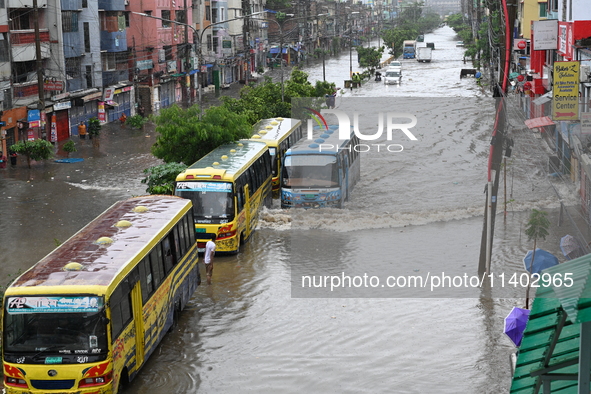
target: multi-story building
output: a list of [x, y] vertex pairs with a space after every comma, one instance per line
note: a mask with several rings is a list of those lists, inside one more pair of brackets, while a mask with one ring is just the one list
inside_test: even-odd
[[[528, 47], [522, 39], [513, 40], [521, 47], [513, 48], [519, 53], [515, 71], [522, 74], [518, 80], [517, 89], [521, 92], [522, 108], [532, 127], [538, 126], [556, 152], [555, 156], [550, 160], [552, 173], [569, 174], [574, 182], [579, 183], [583, 209], [591, 216], [591, 150], [591, 129], [586, 125], [591, 119], [591, 42], [591, 11], [586, 0], [554, 0], [532, 2], [526, 1], [533, 13], [530, 28], [532, 41]], [[564, 69], [555, 73], [555, 69], [561, 65]], [[524, 33], [527, 26], [523, 23]], [[523, 49], [530, 49], [529, 53]]]
[[127, 5], [129, 26], [129, 32], [126, 39], [131, 52], [125, 54], [131, 65], [131, 73], [138, 89], [137, 103], [144, 107], [147, 113], [158, 112], [160, 108], [164, 108], [176, 103], [188, 104], [192, 101], [196, 84], [193, 70], [196, 68], [195, 52], [192, 50], [194, 38], [197, 34], [193, 24], [192, 4], [186, 0], [169, 0], [163, 1], [148, 0], [141, 2], [131, 2]]

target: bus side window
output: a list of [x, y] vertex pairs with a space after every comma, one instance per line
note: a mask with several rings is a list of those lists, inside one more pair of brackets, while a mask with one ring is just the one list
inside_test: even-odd
[[149, 296], [152, 291], [152, 278], [150, 269], [147, 257], [138, 264], [141, 285], [142, 297], [143, 304], [145, 305], [149, 298]]
[[110, 300], [111, 319], [112, 331], [112, 340], [115, 340], [127, 324], [131, 321], [132, 315], [130, 297], [130, 291], [128, 282], [125, 280], [114, 290]]
[[175, 261], [178, 262], [180, 261], [183, 255], [183, 254], [180, 237], [178, 229], [178, 226], [174, 226], [173, 231], [170, 233], [173, 234], [175, 247], [174, 250], [176, 257]]
[[196, 234], [193, 217], [193, 211], [189, 211], [185, 217], [186, 221], [187, 229], [189, 236], [190, 243], [189, 245], [191, 246], [195, 244], [196, 240]]
[[185, 236], [184, 229], [182, 219], [175, 227], [175, 237], [178, 233], [179, 244], [180, 246], [180, 250], [179, 252], [182, 259], [182, 256], [186, 253], [187, 247], [186, 249]]
[[170, 239], [171, 234], [169, 234], [163, 239], [162, 243], [162, 247], [164, 254], [164, 262], [165, 268], [167, 273], [171, 271], [175, 263], [175, 261], [172, 250]]
[[250, 179], [250, 184], [249, 184], [252, 191], [251, 190], [251, 195], [255, 193], [258, 187], [258, 183], [256, 175], [254, 169], [254, 163], [253, 166], [249, 167], [247, 171], [248, 171]]
[[150, 254], [151, 271], [153, 276], [154, 290], [156, 290], [160, 285], [164, 276], [164, 263], [162, 259], [162, 252], [159, 244], [157, 247], [152, 250]]
[[[269, 163], [271, 162], [271, 158], [270, 154], [265, 154], [265, 160]], [[279, 158], [278, 166], [280, 166], [280, 164], [285, 152], [282, 152]], [[267, 166], [268, 170], [265, 178], [268, 178], [270, 175], [271, 177], [271, 172], [269, 168], [269, 166]], [[279, 175], [281, 174], [276, 174]]]
[[257, 179], [257, 189], [263, 184], [264, 180], [264, 175], [265, 169], [262, 156], [253, 164], [254, 171]]

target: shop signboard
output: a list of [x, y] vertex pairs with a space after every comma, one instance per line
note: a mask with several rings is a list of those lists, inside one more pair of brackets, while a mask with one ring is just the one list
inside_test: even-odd
[[579, 112], [579, 69], [580, 63], [577, 61], [559, 61], [554, 63], [554, 83], [553, 92], [552, 119], [556, 121], [577, 120]]

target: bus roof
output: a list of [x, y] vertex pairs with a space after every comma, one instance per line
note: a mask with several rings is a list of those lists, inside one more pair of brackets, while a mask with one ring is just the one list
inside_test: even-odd
[[117, 202], [19, 277], [6, 291], [6, 295], [23, 294], [23, 288], [29, 287], [26, 291], [31, 294], [47, 293], [47, 287], [54, 286], [64, 287], [64, 293], [74, 289], [84, 289], [91, 293], [90, 286], [107, 286], [121, 274], [122, 279], [127, 273], [126, 266], [134, 257], [145, 250], [149, 251], [155, 238], [160, 237], [174, 219], [179, 217], [191, 208], [191, 201], [174, 196], [153, 195], [132, 198]]
[[242, 173], [245, 168], [267, 150], [267, 145], [261, 141], [241, 140], [237, 142], [220, 146], [206, 155], [186, 169], [177, 176], [176, 181], [183, 181], [189, 179], [197, 180], [226, 179], [229, 177], [233, 179]]
[[[340, 147], [345, 146], [354, 135], [353, 129], [351, 126], [351, 134], [349, 140], [343, 140], [339, 139], [339, 125], [330, 125], [328, 128], [315, 126], [313, 129], [313, 136], [312, 140], [305, 138], [299, 141], [286, 151], [286, 155], [303, 154], [319, 154], [334, 155], [336, 151], [335, 147]], [[323, 148], [328, 145], [332, 145], [334, 149], [318, 149], [322, 145]]]
[[268, 144], [271, 142], [276, 142], [278, 144], [288, 137], [292, 130], [302, 124], [299, 119], [277, 117], [279, 118], [265, 119], [261, 120], [254, 125], [252, 139], [255, 139], [259, 141], [263, 141]]

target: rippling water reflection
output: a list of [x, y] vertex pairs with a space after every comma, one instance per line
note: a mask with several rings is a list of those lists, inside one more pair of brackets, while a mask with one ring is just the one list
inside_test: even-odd
[[[396, 105], [413, 105], [425, 114], [417, 128], [418, 142], [406, 144], [402, 155], [368, 154], [362, 155], [362, 179], [344, 210], [284, 211], [276, 207], [263, 213], [260, 228], [238, 256], [216, 257], [213, 285], [198, 288], [175, 330], [166, 338], [125, 393], [241, 393], [247, 391], [262, 393], [379, 393], [493, 393], [509, 391], [509, 355], [514, 349], [502, 333], [504, 315], [524, 302], [522, 289], [477, 290], [470, 298], [459, 298], [451, 289], [444, 298], [408, 298], [407, 292], [392, 298], [363, 298], [352, 291], [343, 298], [292, 293], [292, 273], [317, 267], [357, 273], [378, 271], [421, 275], [430, 270], [476, 274], [484, 203], [484, 187], [493, 105], [474, 88], [474, 81], [454, 77], [464, 65], [449, 28], [425, 37], [436, 45], [433, 64], [404, 63], [409, 72], [400, 88], [373, 84], [348, 95], [337, 103], [343, 109], [378, 110], [375, 96], [403, 93], [414, 97], [428, 91], [436, 98], [402, 99]], [[71, 164], [35, 163], [31, 171], [22, 165], [0, 171], [0, 271], [3, 278], [27, 268], [117, 200], [144, 193], [142, 169], [159, 162], [148, 153], [155, 133], [124, 130], [109, 126], [97, 151], [86, 141], [73, 156], [86, 158], [84, 162]], [[510, 202], [506, 225], [499, 214], [493, 256], [493, 272], [523, 272], [521, 260], [530, 245], [523, 231], [530, 207], [547, 209], [554, 224], [560, 215], [553, 187], [561, 189], [567, 201], [576, 207], [576, 193], [567, 185], [548, 178], [534, 140], [523, 133], [515, 149], [508, 177]], [[573, 229], [566, 223], [561, 227], [554, 226], [543, 247], [559, 256], [558, 239]], [[348, 57], [327, 67], [333, 81], [348, 73]], [[308, 70], [313, 78], [322, 77], [321, 67]]]

